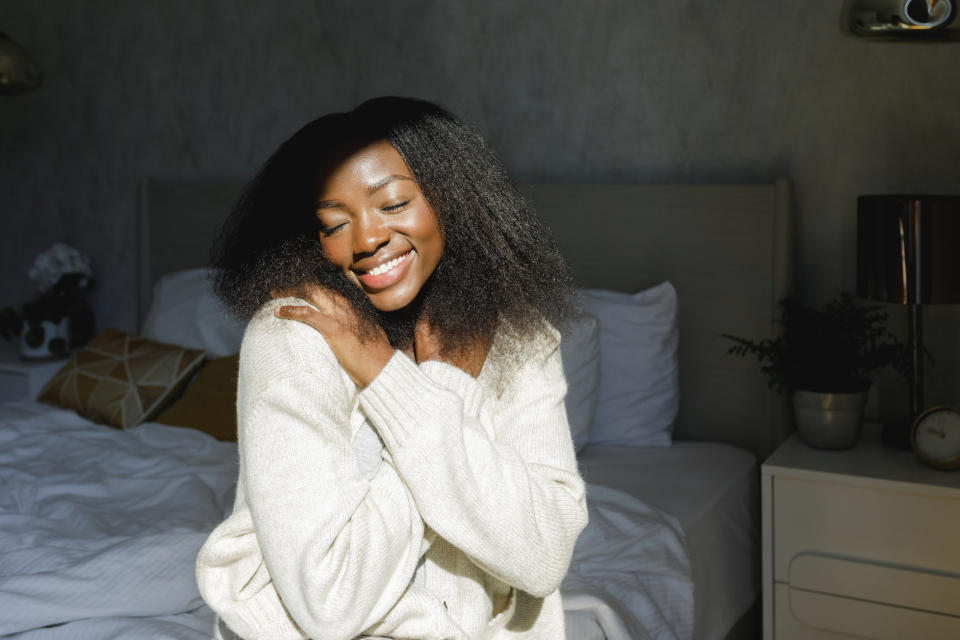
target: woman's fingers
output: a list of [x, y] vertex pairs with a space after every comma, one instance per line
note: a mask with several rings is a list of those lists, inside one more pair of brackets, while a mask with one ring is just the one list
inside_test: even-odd
[[312, 285], [300, 291], [296, 296], [308, 301], [313, 306], [303, 305], [286, 305], [275, 308], [274, 312], [277, 317], [303, 322], [325, 333], [329, 330], [334, 330], [332, 323], [336, 323], [345, 327], [354, 327], [356, 323], [356, 312], [347, 300], [338, 294], [323, 287]]
[[297, 321], [306, 324], [321, 333], [349, 377], [358, 385], [365, 386], [375, 378], [393, 355], [393, 349], [383, 332], [375, 339], [364, 339], [358, 332], [356, 311], [344, 297], [319, 287], [315, 287], [298, 294], [313, 305], [285, 305], [275, 308], [274, 313], [278, 318]]
[[341, 295], [328, 289], [317, 286], [310, 286], [302, 293], [309, 302], [323, 313], [332, 317], [338, 318], [346, 322], [355, 318], [356, 312], [348, 300]]
[[[269, 291], [271, 298], [275, 299], [291, 297], [307, 301], [322, 312], [328, 314], [332, 311], [337, 308], [337, 299], [341, 297], [324, 288], [314, 285], [306, 285], [298, 289], [292, 290], [273, 289]], [[295, 305], [287, 305], [292, 308]]]
[[275, 308], [274, 315], [280, 318], [299, 321], [309, 325], [322, 332], [325, 318], [324, 314], [306, 305], [285, 305]]

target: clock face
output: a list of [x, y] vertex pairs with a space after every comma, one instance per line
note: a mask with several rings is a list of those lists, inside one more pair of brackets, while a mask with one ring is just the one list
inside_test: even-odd
[[960, 414], [957, 410], [945, 407], [940, 407], [929, 410], [920, 415], [915, 422], [912, 434], [914, 449], [924, 461], [935, 466], [944, 467], [955, 467], [960, 466]]

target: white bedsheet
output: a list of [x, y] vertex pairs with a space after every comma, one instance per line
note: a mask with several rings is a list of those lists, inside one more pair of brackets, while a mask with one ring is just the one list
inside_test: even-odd
[[589, 447], [579, 455], [580, 469], [588, 481], [621, 490], [675, 517], [685, 534], [695, 587], [695, 620], [693, 637], [697, 640], [722, 640], [739, 617], [749, 609], [759, 593], [759, 473], [755, 457], [747, 451], [719, 443], [675, 441], [670, 448], [631, 448]]
[[[195, 556], [207, 535], [232, 507], [237, 457], [235, 444], [218, 442], [198, 431], [148, 423], [125, 432], [92, 423], [70, 412], [28, 401], [0, 405], [0, 636], [22, 640], [77, 640], [134, 639], [205, 640], [214, 636], [215, 618], [199, 597], [194, 578]], [[624, 493], [601, 486], [587, 486], [590, 523], [576, 545], [573, 565], [562, 589], [570, 623], [569, 639], [586, 640], [601, 633], [609, 640], [689, 640], [693, 626], [693, 583], [682, 531], [677, 519]]]
[[[577, 542], [568, 574], [561, 587], [564, 610], [591, 614], [607, 640], [690, 640], [693, 630], [694, 591], [689, 558], [679, 522], [673, 517], [621, 491], [594, 484], [587, 484], [589, 523]], [[590, 624], [587, 616], [568, 616], [567, 639], [581, 640], [577, 627]]]
[[83, 420], [74, 413], [27, 402], [4, 406], [0, 420], [0, 634], [23, 638], [165, 638], [189, 640], [211, 637], [212, 615], [199, 598], [194, 577], [195, 556], [210, 529], [221, 520], [231, 499], [236, 470], [234, 445], [220, 443], [196, 431], [148, 424], [123, 432]]

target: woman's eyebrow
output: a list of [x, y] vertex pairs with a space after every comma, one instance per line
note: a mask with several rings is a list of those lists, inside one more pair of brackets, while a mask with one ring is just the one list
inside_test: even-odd
[[368, 196], [373, 194], [395, 180], [406, 180], [413, 181], [412, 177], [396, 174], [392, 174], [385, 177], [369, 186], [366, 191]]
[[[414, 181], [412, 177], [398, 174], [391, 174], [381, 179], [367, 187], [366, 194], [369, 196], [375, 193], [390, 183], [396, 180], [403, 180]], [[317, 209], [334, 208], [339, 208], [344, 206], [340, 200], [333, 199], [321, 200], [316, 201], [315, 205]]]

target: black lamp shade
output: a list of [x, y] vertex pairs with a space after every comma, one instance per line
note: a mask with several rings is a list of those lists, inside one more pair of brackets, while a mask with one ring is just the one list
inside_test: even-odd
[[960, 303], [960, 196], [898, 195], [866, 195], [858, 197], [857, 294], [863, 298], [902, 304], [935, 304]]
[[42, 72], [33, 57], [20, 45], [0, 31], [0, 95], [26, 93], [40, 88], [43, 78]]

